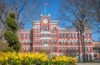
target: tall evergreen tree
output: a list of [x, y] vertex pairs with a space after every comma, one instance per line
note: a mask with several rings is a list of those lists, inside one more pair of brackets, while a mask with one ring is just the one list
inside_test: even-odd
[[15, 17], [16, 19], [16, 17], [15, 13], [9, 13], [8, 17], [7, 15], [6, 23], [7, 27], [5, 32], [4, 35], [5, 38], [9, 44], [9, 48], [10, 47], [16, 51], [19, 51], [20, 50], [20, 46], [17, 35], [18, 27], [17, 23]]

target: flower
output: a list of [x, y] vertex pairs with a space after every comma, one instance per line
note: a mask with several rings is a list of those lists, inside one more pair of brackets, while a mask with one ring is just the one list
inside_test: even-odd
[[14, 65], [20, 65], [24, 62], [29, 64], [27, 65], [31, 65], [32, 63], [39, 62], [40, 64], [43, 63], [47, 62], [56, 63], [63, 62], [61, 63], [65, 63], [69, 64], [67, 63], [74, 64], [78, 61], [77, 60], [75, 57], [63, 56], [57, 56], [54, 58], [49, 58], [47, 54], [43, 53], [26, 53], [12, 52], [0, 52], [0, 63], [4, 64], [2, 63], [8, 63], [8, 62]]

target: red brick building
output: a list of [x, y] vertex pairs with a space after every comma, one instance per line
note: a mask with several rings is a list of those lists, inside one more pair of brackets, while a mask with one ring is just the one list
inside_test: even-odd
[[[47, 16], [41, 16], [41, 19], [37, 21], [38, 20], [34, 20], [33, 23], [32, 29], [30, 30], [21, 29], [19, 33], [20, 35], [19, 34], [19, 39], [21, 43], [21, 51], [23, 52], [27, 52], [31, 51], [34, 52], [39, 52], [44, 51], [49, 53], [50, 54], [62, 55], [64, 54], [69, 55], [73, 55], [78, 57], [80, 56], [81, 61], [82, 59], [82, 44], [80, 40], [80, 38], [79, 31], [78, 33], [75, 29], [71, 29], [61, 28], [58, 26], [58, 20], [51, 20], [49, 15]], [[92, 35], [92, 31], [88, 29], [89, 30], [85, 30], [85, 45], [87, 60], [93, 59], [93, 50]]]
[[98, 42], [94, 41], [93, 44], [94, 42], [94, 46], [93, 50], [94, 54], [94, 58], [96, 61], [100, 61], [100, 42]]

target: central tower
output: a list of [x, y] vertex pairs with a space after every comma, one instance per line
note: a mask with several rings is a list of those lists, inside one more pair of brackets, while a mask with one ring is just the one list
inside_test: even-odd
[[38, 52], [42, 51], [43, 53], [43, 51], [51, 53], [57, 53], [57, 49], [58, 39], [58, 21], [56, 20], [50, 20], [50, 14], [46, 16], [41, 15], [40, 21], [36, 21], [38, 22], [34, 21], [33, 24], [33, 48], [34, 52]]
[[50, 15], [46, 16], [41, 16], [41, 17], [40, 23], [41, 29], [40, 28], [41, 32], [44, 31], [48, 31], [49, 33], [50, 29]]

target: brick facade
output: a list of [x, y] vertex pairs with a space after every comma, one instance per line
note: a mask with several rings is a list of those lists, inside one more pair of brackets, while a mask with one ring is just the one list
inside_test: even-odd
[[94, 42], [94, 46], [93, 50], [94, 54], [94, 58], [96, 61], [100, 61], [100, 42], [95, 42], [94, 40], [93, 44]]
[[[46, 52], [50, 54], [63, 55], [63, 54], [76, 56], [79, 57], [79, 55], [81, 60], [82, 58], [82, 44], [80, 40], [80, 37], [79, 32], [78, 32], [74, 29], [70, 29], [60, 28], [58, 25], [58, 21], [56, 20], [50, 20], [50, 16], [41, 16], [41, 19], [39, 21], [35, 21], [34, 19], [32, 26], [33, 25], [31, 30], [29, 30], [21, 29], [19, 33], [19, 39], [21, 42], [20, 41], [21, 45], [21, 51], [24, 52], [31, 52], [29, 51], [36, 52]], [[85, 30], [85, 44], [87, 60], [92, 59], [93, 59], [93, 48], [92, 35], [92, 31], [90, 30]]]

